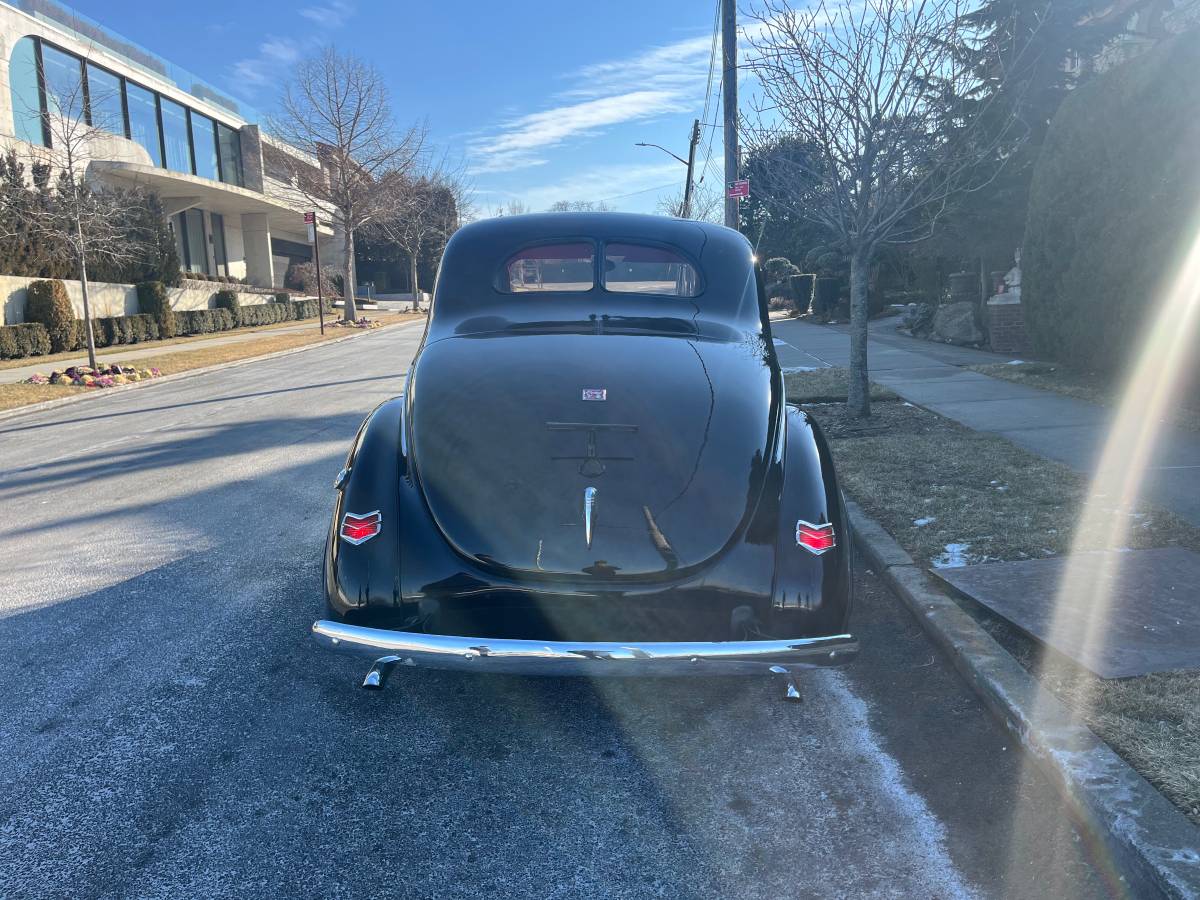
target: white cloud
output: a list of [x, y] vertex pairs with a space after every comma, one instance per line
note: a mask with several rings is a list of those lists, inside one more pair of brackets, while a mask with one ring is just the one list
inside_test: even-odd
[[545, 162], [544, 153], [570, 139], [598, 133], [606, 127], [620, 123], [651, 119], [661, 115], [686, 109], [676, 92], [656, 90], [640, 90], [557, 107], [515, 119], [502, 126], [500, 133], [470, 141], [469, 150], [479, 160], [471, 167], [474, 174], [507, 171], [539, 165]]
[[558, 200], [579, 201], [609, 200], [614, 208], [620, 208], [620, 201], [611, 199], [659, 188], [666, 194], [675, 181], [681, 189], [684, 178], [684, 167], [676, 162], [628, 165], [604, 165], [581, 171], [566, 178], [540, 185], [536, 184], [514, 195], [534, 211], [543, 211]]
[[354, 7], [352, 3], [341, 0], [333, 0], [329, 3], [302, 8], [298, 11], [301, 16], [314, 22], [323, 28], [339, 28], [354, 11]]
[[560, 105], [507, 120], [488, 132], [468, 141], [473, 174], [504, 172], [543, 165], [548, 151], [572, 140], [595, 136], [610, 127], [627, 122], [647, 121], [693, 109], [698, 113], [703, 97], [711, 47], [711, 36], [701, 36], [653, 47], [633, 56], [587, 65], [565, 76], [573, 85], [557, 95]]
[[[236, 62], [233, 67], [235, 85], [241, 89], [277, 86], [281, 81], [281, 67], [291, 66], [298, 62], [303, 54], [324, 43], [324, 35], [311, 34], [300, 38], [271, 36], [259, 44], [255, 55]], [[354, 5], [346, 0], [330, 0], [330, 2], [303, 8], [299, 11], [300, 15], [326, 31], [341, 26], [355, 11]]]

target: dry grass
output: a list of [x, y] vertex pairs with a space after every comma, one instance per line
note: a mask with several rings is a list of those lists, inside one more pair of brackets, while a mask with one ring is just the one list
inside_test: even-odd
[[[845, 490], [921, 563], [928, 564], [953, 544], [966, 544], [967, 561], [1027, 559], [1065, 553], [1071, 548], [1088, 485], [1085, 479], [1068, 468], [1029, 453], [996, 436], [980, 434], [904, 402], [880, 402], [866, 424], [849, 416], [839, 403], [808, 407], [827, 431]], [[1102, 680], [1026, 637], [1002, 621], [964, 602], [993, 634], [1109, 744], [1188, 815], [1200, 821], [1200, 671], [1115, 680]], [[1165, 511], [1145, 506], [1112, 512], [1130, 517], [1132, 526], [1127, 544], [1132, 547], [1182, 546], [1200, 550], [1200, 531]], [[1084, 546], [1102, 546], [1101, 538], [1080, 535]]]
[[[795, 403], [825, 403], [844, 402], [848, 394], [848, 372], [846, 368], [835, 367], [814, 369], [813, 371], [789, 373], [785, 374], [785, 389], [788, 402]], [[870, 396], [872, 400], [896, 399], [897, 395], [888, 389], [872, 382], [870, 388]]]
[[[971, 366], [971, 370], [993, 377], [1035, 388], [1052, 391], [1070, 397], [1112, 408], [1120, 401], [1120, 385], [1114, 383], [1110, 376], [1094, 372], [1083, 372], [1056, 364], [1034, 362], [1015, 365], [1002, 363]], [[1185, 404], [1177, 405], [1168, 410], [1165, 420], [1187, 430], [1200, 432], [1200, 411], [1194, 399], [1188, 399]]]
[[[159, 368], [167, 375], [245, 359], [335, 339], [359, 332], [351, 329], [327, 328], [325, 336], [320, 334], [315, 322], [311, 330], [273, 335], [269, 330], [258, 339], [170, 352], [159, 355], [123, 360], [120, 352], [148, 348], [153, 345], [134, 345], [118, 348], [105, 348], [98, 356], [98, 364], [128, 364], [140, 369]], [[102, 389], [54, 385], [0, 384], [0, 410], [72, 396], [84, 392], [95, 392]], [[388, 326], [414, 320], [425, 316], [397, 315], [386, 319]], [[49, 364], [45, 369], [47, 373], [55, 367]], [[38, 363], [49, 357], [36, 357]], [[26, 359], [21, 362], [29, 366], [30, 360]]]

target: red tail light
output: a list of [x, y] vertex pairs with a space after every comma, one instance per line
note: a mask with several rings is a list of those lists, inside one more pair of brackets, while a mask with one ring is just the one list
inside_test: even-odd
[[377, 535], [381, 529], [381, 515], [378, 510], [370, 513], [361, 515], [348, 513], [344, 515], [340, 531], [341, 537], [349, 543], [356, 546]]
[[799, 520], [796, 527], [796, 543], [818, 556], [836, 546], [836, 537], [833, 525], [829, 523], [818, 525]]

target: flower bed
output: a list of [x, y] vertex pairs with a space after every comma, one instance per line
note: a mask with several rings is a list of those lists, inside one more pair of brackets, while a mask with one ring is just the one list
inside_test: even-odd
[[52, 371], [49, 376], [37, 372], [20, 383], [42, 385], [49, 384], [95, 388], [104, 388], [161, 377], [163, 373], [156, 367], [140, 369], [126, 366], [110, 365], [95, 369], [85, 366], [74, 366], [61, 371]]
[[378, 328], [383, 326], [382, 322], [375, 320], [371, 320], [365, 317], [362, 317], [354, 321], [350, 322], [343, 320], [339, 320], [332, 322], [330, 327], [340, 327], [365, 329]]

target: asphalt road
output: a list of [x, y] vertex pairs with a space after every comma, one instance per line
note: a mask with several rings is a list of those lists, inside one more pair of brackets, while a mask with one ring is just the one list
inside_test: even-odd
[[1101, 897], [1111, 885], [1059, 809], [1054, 795], [892, 597], [865, 571], [855, 625], [865, 651], [854, 667], [803, 677], [804, 704], [785, 704], [769, 680], [590, 681], [505, 678], [403, 670], [383, 694], [360, 691], [361, 664], [317, 651], [306, 631], [319, 612], [320, 549], [332, 501], [332, 482], [356, 427], [371, 406], [398, 391], [420, 329], [408, 326], [195, 379], [178, 380], [0, 423], [0, 896], [559, 897]]

